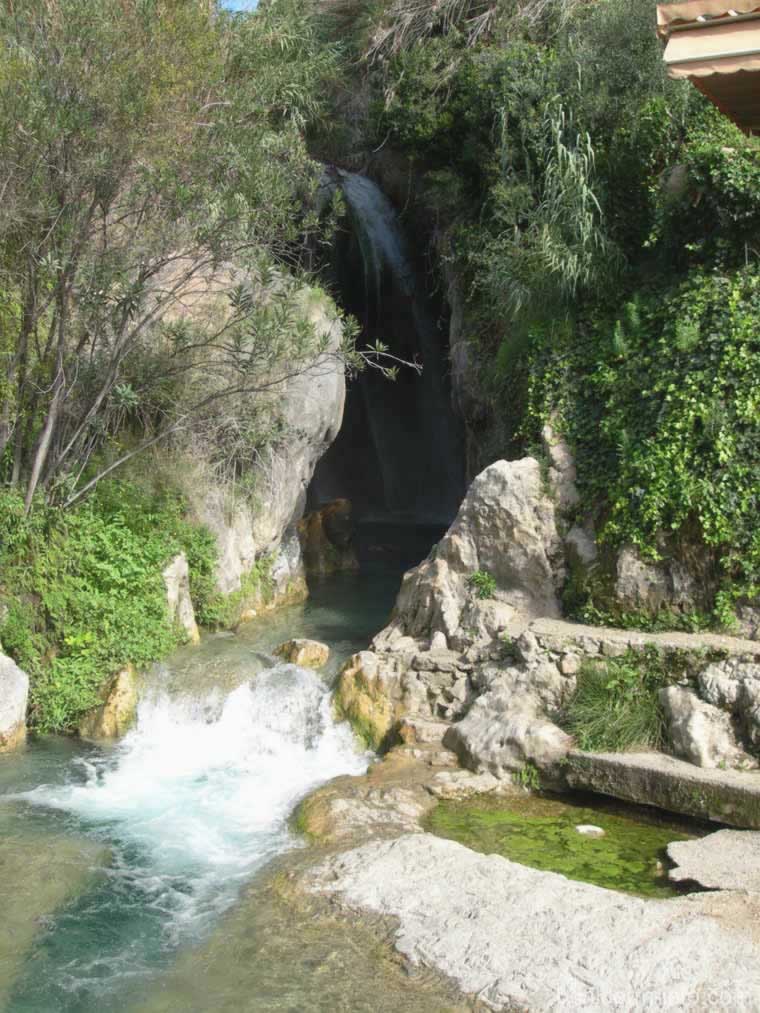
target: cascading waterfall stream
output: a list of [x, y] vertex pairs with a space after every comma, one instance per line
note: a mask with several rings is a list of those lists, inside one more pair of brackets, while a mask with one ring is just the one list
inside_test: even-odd
[[136, 727], [112, 750], [97, 750], [72, 762], [64, 784], [44, 785], [16, 796], [17, 802], [60, 812], [112, 851], [101, 883], [59, 919], [54, 947], [34, 961], [18, 987], [13, 1010], [41, 1009], [37, 997], [56, 995], [56, 1009], [96, 1009], [131, 979], [149, 976], [181, 943], [201, 940], [238, 897], [241, 887], [269, 858], [297, 844], [286, 824], [296, 801], [312, 787], [339, 774], [363, 772], [367, 762], [346, 725], [337, 725], [332, 716], [329, 687], [316, 673], [286, 664], [275, 664], [225, 695], [215, 689], [196, 696], [167, 692], [168, 670], [161, 671], [140, 702]]
[[365, 176], [340, 171], [336, 177], [349, 211], [350, 231], [338, 238], [335, 269], [343, 303], [362, 325], [362, 342], [372, 345], [380, 340], [396, 358], [422, 365], [422, 373], [402, 367], [396, 382], [389, 382], [370, 369], [361, 374], [349, 389], [344, 426], [335, 442], [316, 469], [311, 498], [319, 503], [344, 495], [353, 501], [356, 520], [385, 520], [448, 525], [456, 513], [464, 492], [464, 453], [461, 421], [454, 414], [448, 382], [447, 339], [416, 271], [410, 246], [395, 208], [377, 185]]

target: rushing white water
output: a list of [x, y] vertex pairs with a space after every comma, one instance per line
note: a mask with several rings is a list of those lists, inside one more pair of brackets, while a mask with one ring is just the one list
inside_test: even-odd
[[110, 842], [119, 842], [109, 874], [112, 888], [128, 896], [138, 893], [159, 913], [164, 945], [173, 946], [190, 936], [197, 939], [235, 899], [242, 885], [266, 859], [295, 844], [286, 822], [297, 800], [315, 785], [341, 773], [361, 773], [368, 758], [359, 752], [348, 727], [333, 721], [328, 687], [315, 673], [290, 665], [276, 665], [223, 697], [215, 690], [203, 697], [171, 696], [158, 685], [140, 702], [136, 726], [114, 750], [80, 759], [79, 783], [39, 787], [22, 796], [31, 803], [66, 811]]

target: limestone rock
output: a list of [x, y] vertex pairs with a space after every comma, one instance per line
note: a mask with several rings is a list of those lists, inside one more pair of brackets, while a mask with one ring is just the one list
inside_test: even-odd
[[600, 827], [590, 824], [581, 824], [575, 826], [575, 831], [582, 835], [593, 838], [600, 838], [605, 836], [605, 831]]
[[403, 709], [399, 702], [400, 684], [398, 671], [377, 655], [368, 651], [362, 651], [350, 658], [343, 667], [339, 675], [335, 693], [335, 704], [338, 714], [349, 721], [359, 736], [371, 747], [377, 749], [386, 743], [397, 719], [402, 715]]
[[286, 532], [292, 530], [303, 515], [307, 491], [317, 463], [335, 439], [341, 427], [345, 400], [345, 372], [339, 351], [342, 341], [341, 323], [329, 299], [317, 290], [304, 288], [298, 296], [298, 312], [303, 319], [308, 321], [325, 344], [324, 349], [310, 366], [278, 388], [277, 394], [283, 423], [283, 437], [271, 445], [260, 461], [260, 487], [265, 490], [261, 506], [254, 514], [253, 534], [259, 553], [272, 552]]
[[162, 574], [166, 588], [170, 619], [184, 629], [190, 641], [195, 644], [199, 643], [200, 635], [195, 619], [194, 610], [190, 592], [189, 569], [186, 554], [182, 553], [175, 557], [165, 569]]
[[22, 745], [26, 739], [26, 713], [29, 689], [29, 677], [15, 663], [0, 650], [0, 753], [10, 751]]
[[[451, 527], [427, 560], [406, 575], [397, 600], [392, 625], [374, 641], [380, 648], [392, 648], [393, 640], [402, 634], [430, 638], [437, 632], [445, 634], [448, 644], [463, 647], [480, 638], [493, 638], [505, 629], [517, 612], [523, 617], [560, 615], [557, 591], [562, 575], [562, 550], [556, 527], [554, 504], [543, 488], [539, 463], [531, 457], [516, 461], [498, 461], [475, 478]], [[487, 572], [496, 581], [495, 606], [479, 600], [467, 580], [478, 571]]]
[[549, 475], [549, 483], [558, 505], [561, 513], [566, 514], [579, 504], [580, 498], [576, 484], [577, 475], [574, 455], [565, 439], [559, 434], [551, 423], [546, 423], [542, 431], [542, 440], [550, 462]]
[[330, 651], [328, 645], [309, 639], [292, 639], [280, 645], [275, 649], [274, 654], [281, 657], [289, 663], [305, 668], [318, 669], [324, 666], [329, 659]]
[[393, 918], [395, 948], [413, 964], [432, 967], [454, 979], [462, 990], [493, 1010], [567, 1011], [754, 1010], [760, 1005], [760, 948], [756, 928], [760, 914], [760, 899], [731, 892], [701, 894], [659, 902], [622, 894], [517, 864], [497, 855], [480, 855], [459, 843], [413, 832], [392, 840], [375, 841], [327, 858], [307, 876], [306, 888], [332, 897], [346, 909]]
[[760, 751], [760, 663], [755, 659], [729, 658], [709, 665], [698, 675], [698, 683], [701, 697], [710, 704], [728, 711], [732, 716], [747, 742], [756, 752]]
[[701, 700], [688, 689], [672, 686], [660, 691], [660, 699], [668, 719], [670, 740], [675, 754], [700, 767], [714, 768], [722, 766], [740, 766], [750, 760], [737, 743], [730, 717], [726, 712]]
[[[295, 296], [295, 315], [310, 324], [323, 342], [323, 349], [301, 373], [278, 385], [276, 391], [282, 434], [258, 459], [255, 476], [257, 495], [255, 503], [238, 495], [235, 491], [208, 480], [201, 467], [189, 468], [182, 482], [196, 520], [211, 529], [219, 550], [215, 576], [218, 589], [227, 595], [240, 590], [243, 580], [261, 556], [279, 555], [286, 542], [291, 541], [306, 504], [306, 494], [317, 463], [335, 439], [342, 424], [345, 396], [345, 373], [341, 356], [342, 325], [329, 298], [316, 289], [303, 288]], [[245, 272], [224, 264], [209, 281], [207, 289], [180, 301], [194, 320], [211, 306], [217, 313], [230, 309], [227, 295], [237, 283], [251, 283]], [[283, 581], [276, 586], [276, 596], [287, 602], [305, 594], [305, 584], [300, 559], [294, 561], [291, 546], [284, 566], [275, 565]], [[296, 539], [296, 553], [301, 553]]]
[[743, 600], [738, 603], [736, 609], [736, 616], [738, 627], [738, 634], [749, 639], [760, 640], [760, 598], [757, 597], [751, 600]]
[[351, 542], [352, 535], [351, 504], [348, 499], [338, 499], [303, 518], [298, 525], [298, 529], [306, 572], [311, 575], [325, 575], [338, 572], [358, 570], [359, 564]]
[[405, 745], [423, 744], [441, 744], [449, 727], [448, 723], [416, 718], [406, 717], [401, 719], [398, 729], [398, 736]]
[[489, 772], [498, 777], [520, 770], [529, 762], [544, 770], [552, 769], [565, 757], [572, 746], [572, 739], [556, 725], [538, 712], [532, 700], [517, 698], [499, 689], [484, 694], [476, 700], [463, 720], [453, 725], [444, 738], [444, 744], [455, 752], [465, 766], [478, 772]]
[[81, 738], [92, 740], [114, 739], [123, 736], [133, 724], [137, 714], [138, 695], [137, 675], [133, 666], [129, 665], [114, 677], [106, 691], [104, 702], [87, 713], [79, 724], [78, 733]]
[[747, 890], [760, 894], [760, 833], [751, 831], [722, 830], [697, 840], [673, 842], [667, 846], [668, 857], [677, 865], [668, 872], [669, 879], [676, 882], [695, 882], [708, 889], [727, 890]]
[[625, 607], [655, 613], [663, 607], [689, 611], [699, 604], [701, 597], [695, 577], [683, 563], [676, 559], [655, 562], [643, 559], [634, 546], [626, 546], [619, 552], [616, 567], [615, 594], [618, 603]]
[[569, 553], [575, 556], [576, 560], [583, 566], [589, 566], [596, 561], [598, 554], [595, 537], [592, 531], [588, 528], [575, 525], [570, 530], [565, 537], [564, 541]]

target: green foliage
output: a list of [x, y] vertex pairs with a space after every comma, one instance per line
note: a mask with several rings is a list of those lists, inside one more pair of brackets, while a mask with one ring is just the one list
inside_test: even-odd
[[540, 773], [537, 767], [532, 762], [528, 761], [523, 766], [515, 775], [515, 781], [525, 789], [531, 791], [539, 791], [541, 787], [541, 782]]
[[756, 521], [760, 498], [760, 334], [756, 325], [760, 311], [760, 269], [753, 265], [731, 272], [693, 269], [684, 281], [649, 287], [625, 307], [621, 317], [588, 316], [564, 343], [547, 345], [535, 356], [532, 385], [535, 422], [560, 411], [568, 434], [578, 453], [579, 483], [588, 501], [607, 504], [600, 536], [614, 545], [629, 541], [656, 560], [661, 552], [663, 533], [702, 545], [704, 561], [714, 560], [713, 590], [735, 597], [754, 593], [760, 581], [760, 542]]
[[[543, 4], [446, 3], [427, 13], [412, 0], [381, 0], [370, 6], [348, 0], [340, 6], [351, 25], [370, 104], [365, 126], [368, 149], [387, 146], [406, 155], [420, 184], [416, 191], [434, 223], [436, 253], [463, 292], [461, 334], [470, 344], [469, 361], [477, 372], [478, 404], [469, 421], [480, 467], [503, 455], [516, 456], [539, 444], [542, 425], [551, 417], [576, 449], [582, 500], [591, 506], [601, 538], [614, 547], [629, 541], [648, 557], [684, 552], [703, 559], [704, 612], [726, 624], [737, 596], [754, 594], [760, 584], [760, 547], [756, 523], [760, 466], [757, 272], [760, 259], [760, 146], [745, 137], [688, 83], [668, 80], [647, 0]], [[702, 627], [704, 615], [621, 615], [617, 620], [638, 626], [674, 622], [681, 627]], [[585, 616], [611, 618], [615, 610], [597, 594], [585, 594]]]
[[0, 495], [0, 606], [0, 643], [31, 676], [31, 725], [41, 731], [66, 731], [75, 726], [81, 714], [96, 703], [103, 684], [128, 661], [141, 668], [168, 654], [185, 636], [169, 622], [162, 570], [171, 557], [185, 550], [191, 566], [191, 586], [203, 617], [215, 601], [209, 578], [215, 561], [215, 549], [210, 534], [185, 522], [181, 502], [176, 496], [154, 494], [124, 482], [104, 482], [85, 506], [67, 513], [41, 506], [25, 517], [22, 500], [12, 491]]
[[478, 570], [473, 573], [467, 578], [467, 582], [477, 598], [481, 600], [492, 598], [496, 592], [497, 588], [497, 584], [495, 578], [487, 571]]
[[654, 648], [642, 653], [630, 650], [623, 657], [602, 662], [585, 661], [578, 676], [576, 690], [561, 716], [561, 726], [575, 737], [580, 748], [589, 751], [624, 751], [635, 747], [659, 749], [665, 742], [666, 720], [658, 696], [658, 691], [672, 679], [672, 673]]

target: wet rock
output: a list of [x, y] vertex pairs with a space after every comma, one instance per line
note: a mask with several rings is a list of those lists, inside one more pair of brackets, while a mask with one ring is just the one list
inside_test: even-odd
[[138, 701], [138, 681], [136, 672], [133, 666], [129, 665], [116, 675], [105, 691], [103, 703], [86, 714], [79, 724], [78, 733], [81, 738], [97, 741], [120, 738], [132, 727], [136, 717]]
[[386, 743], [397, 719], [404, 713], [399, 700], [401, 688], [398, 669], [373, 652], [363, 651], [351, 657], [341, 669], [335, 693], [335, 704], [338, 714], [349, 721], [358, 735], [371, 747], [377, 749]]
[[318, 669], [324, 666], [329, 660], [330, 650], [327, 645], [313, 640], [301, 638], [289, 640], [280, 645], [275, 649], [274, 654], [282, 658], [289, 663], [305, 668]]
[[311, 575], [325, 575], [338, 572], [358, 570], [359, 566], [351, 541], [352, 531], [352, 509], [350, 501], [346, 499], [339, 499], [309, 514], [300, 521], [298, 529], [306, 572]]
[[747, 890], [760, 894], [760, 833], [750, 831], [722, 830], [698, 840], [674, 842], [668, 845], [667, 854], [677, 867], [668, 871], [668, 878], [675, 882], [695, 882], [708, 889], [721, 890]]
[[676, 755], [698, 766], [707, 768], [749, 766], [753, 765], [751, 758], [746, 755], [737, 742], [730, 716], [724, 711], [701, 700], [688, 689], [671, 686], [660, 691], [660, 699], [668, 720], [670, 741]]
[[182, 553], [175, 557], [164, 570], [162, 575], [165, 583], [169, 613], [171, 621], [178, 624], [186, 633], [189, 641], [195, 644], [199, 643], [200, 636], [196, 621], [190, 592], [189, 569], [186, 555]]
[[26, 713], [29, 689], [29, 679], [26, 673], [17, 666], [13, 660], [5, 655], [0, 648], [0, 753], [7, 752], [22, 746], [26, 739]]

